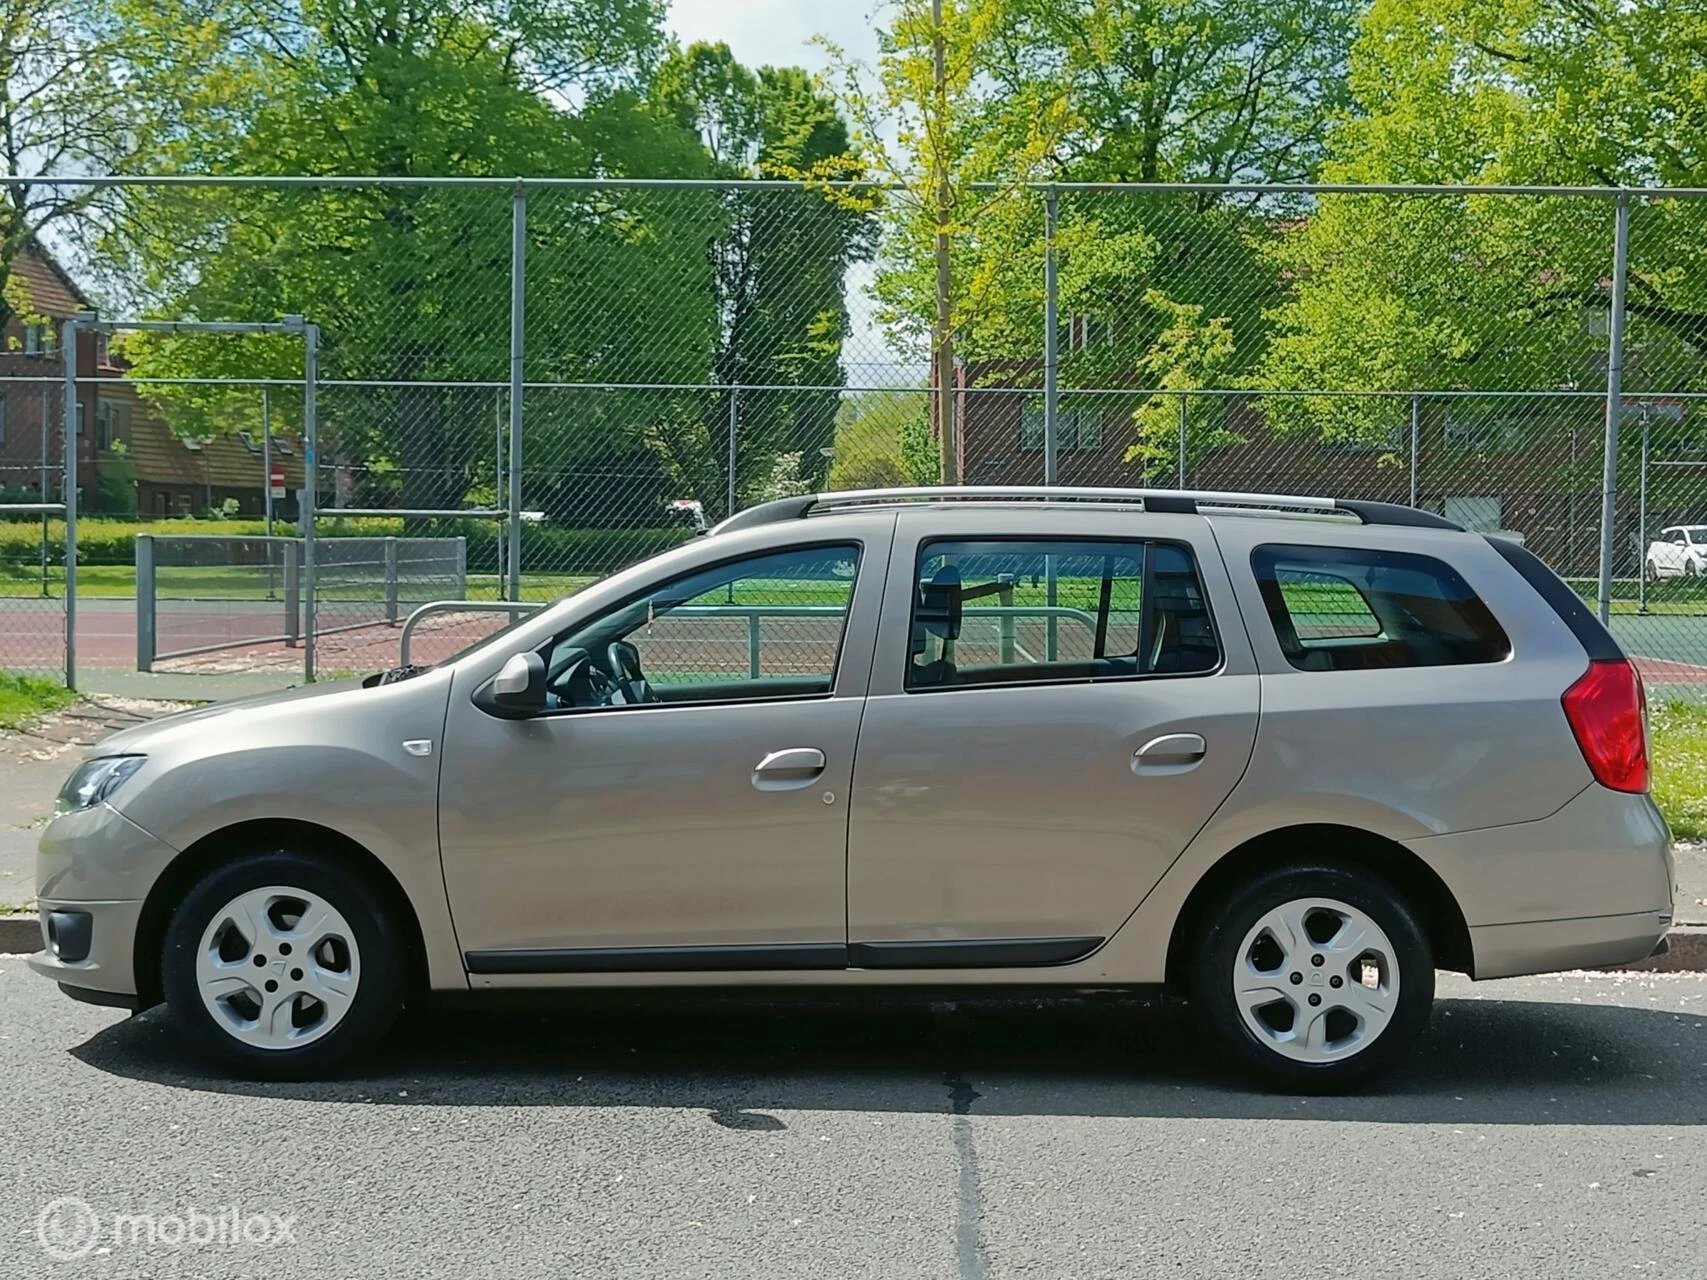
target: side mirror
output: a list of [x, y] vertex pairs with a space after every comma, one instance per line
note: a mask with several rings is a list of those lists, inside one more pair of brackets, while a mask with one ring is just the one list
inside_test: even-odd
[[494, 677], [477, 691], [474, 698], [475, 704], [487, 713], [501, 718], [524, 719], [535, 715], [545, 709], [546, 666], [543, 658], [535, 651], [513, 654]]

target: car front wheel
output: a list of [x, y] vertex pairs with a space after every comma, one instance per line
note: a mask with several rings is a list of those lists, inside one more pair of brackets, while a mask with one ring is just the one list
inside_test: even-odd
[[1296, 1092], [1331, 1092], [1350, 1088], [1393, 1066], [1427, 1025], [1434, 994], [1433, 961], [1425, 935], [1403, 896], [1381, 878], [1355, 867], [1322, 864], [1271, 868], [1237, 888], [1209, 916], [1199, 935], [1192, 971], [1192, 1000], [1212, 1032], [1247, 1071], [1269, 1087]]
[[170, 919], [163, 947], [162, 976], [167, 1005], [195, 1044], [241, 1074], [291, 1080], [319, 1076], [374, 1046], [400, 1010], [403, 987], [402, 953], [395, 924], [381, 900], [361, 878], [332, 862], [281, 850], [257, 854], [215, 869], [192, 888]]

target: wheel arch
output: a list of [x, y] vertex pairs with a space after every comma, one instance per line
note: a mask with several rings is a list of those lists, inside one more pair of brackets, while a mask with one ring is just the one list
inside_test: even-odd
[[1209, 911], [1244, 877], [1270, 868], [1310, 861], [1326, 861], [1366, 870], [1387, 880], [1417, 912], [1439, 968], [1470, 974], [1474, 969], [1469, 929], [1459, 904], [1440, 876], [1416, 853], [1390, 838], [1360, 828], [1337, 824], [1296, 824], [1263, 833], [1226, 852], [1195, 884], [1174, 921], [1168, 944], [1166, 974], [1170, 989], [1184, 989], [1191, 944]]
[[184, 849], [161, 873], [146, 896], [136, 931], [134, 959], [139, 1007], [146, 1008], [163, 1000], [161, 962], [166, 931], [174, 908], [181, 902], [195, 882], [214, 869], [254, 852], [285, 849], [310, 855], [328, 854], [341, 866], [356, 873], [390, 909], [403, 932], [408, 952], [405, 959], [407, 989], [413, 994], [427, 984], [427, 951], [420, 920], [400, 882], [388, 867], [365, 846], [333, 828], [301, 819], [264, 818], [241, 821], [208, 833]]

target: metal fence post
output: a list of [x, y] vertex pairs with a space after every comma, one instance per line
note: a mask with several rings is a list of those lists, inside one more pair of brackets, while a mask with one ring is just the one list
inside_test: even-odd
[[78, 317], [65, 320], [62, 327], [65, 367], [63, 436], [64, 452], [65, 560], [64, 619], [65, 681], [68, 689], [76, 689], [76, 579], [78, 488], [77, 341]]
[[273, 535], [274, 507], [272, 477], [272, 452], [270, 387], [262, 387], [262, 443], [263, 485], [265, 532], [269, 537]]
[[1414, 508], [1419, 507], [1420, 397], [1413, 395], [1411, 399], [1409, 463], [1409, 505]]
[[1188, 410], [1188, 398], [1186, 393], [1180, 392], [1179, 399], [1177, 487], [1182, 489], [1186, 486], [1187, 472]]
[[729, 404], [727, 435], [727, 485], [725, 517], [735, 514], [737, 498], [737, 479], [738, 449], [737, 440], [739, 388], [733, 385], [728, 388]]
[[1058, 285], [1055, 241], [1058, 221], [1058, 193], [1052, 185], [1045, 195], [1044, 326], [1044, 484], [1056, 484], [1058, 457], [1057, 415], [1058, 401]]
[[755, 680], [760, 679], [762, 647], [761, 618], [757, 612], [748, 613], [748, 664], [749, 678]]
[[[49, 457], [50, 451], [50, 432], [51, 398], [49, 387], [43, 384], [40, 395], [41, 429], [41, 461], [39, 485], [39, 498], [44, 504], [51, 502]], [[41, 595], [46, 599], [49, 595], [49, 515], [44, 512], [42, 518], [40, 557]]]
[[155, 550], [153, 534], [140, 533], [135, 536], [135, 565], [136, 617], [137, 649], [136, 664], [139, 672], [151, 672], [156, 648], [156, 607]]
[[[504, 431], [505, 419], [502, 389], [494, 390], [494, 506], [503, 506], [504, 481], [506, 472]], [[497, 599], [507, 599], [507, 580], [505, 568], [505, 531], [500, 529], [494, 541]]]
[[283, 580], [284, 616], [284, 625], [287, 647], [296, 647], [301, 637], [301, 613], [300, 540], [293, 539], [284, 544]]
[[1647, 614], [1646, 531], [1650, 436], [1650, 404], [1645, 399], [1642, 405], [1638, 512], [1636, 545], [1638, 557], [1637, 567], [1638, 589], [1638, 614]]
[[507, 537], [508, 549], [509, 599], [520, 600], [520, 539], [522, 495], [525, 310], [525, 274], [527, 199], [524, 187], [518, 181], [512, 199], [512, 248], [509, 395], [509, 457]]
[[1598, 587], [1598, 613], [1603, 624], [1609, 623], [1613, 572], [1616, 543], [1616, 505], [1619, 427], [1622, 408], [1622, 384], [1623, 348], [1628, 262], [1629, 220], [1629, 194], [1621, 193], [1616, 200], [1612, 292], [1609, 324], [1606, 420], [1605, 424]]
[[303, 406], [304, 436], [303, 541], [302, 567], [304, 682], [313, 682], [315, 678], [315, 657], [317, 592], [316, 569], [317, 448], [318, 442], [317, 397], [319, 326], [311, 323], [304, 328], [304, 397]]
[[397, 539], [393, 536], [387, 536], [384, 540], [383, 554], [385, 582], [385, 612], [388, 625], [396, 625], [398, 621], [398, 602], [399, 596]]
[[1005, 664], [1013, 664], [1016, 660], [1017, 641], [1015, 619], [1013, 615], [1015, 574], [1003, 573], [996, 578], [1000, 587], [998, 599], [1004, 611], [1000, 619], [998, 628], [1000, 661]]
[[458, 590], [458, 595], [464, 598], [468, 597], [467, 575], [467, 536], [459, 536], [456, 540], [456, 579]]

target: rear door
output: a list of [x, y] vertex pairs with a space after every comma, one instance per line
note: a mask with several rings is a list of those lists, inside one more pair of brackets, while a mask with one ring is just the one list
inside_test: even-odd
[[861, 967], [1000, 966], [1067, 962], [1110, 937], [1236, 785], [1250, 757], [1258, 713], [1258, 678], [1220, 558], [1204, 521], [1192, 516], [993, 509], [974, 522], [957, 514], [947, 535], [938, 513], [903, 513], [897, 524], [870, 687], [858, 744], [849, 838], [848, 905], [851, 961]]

